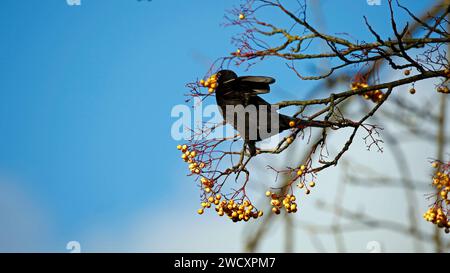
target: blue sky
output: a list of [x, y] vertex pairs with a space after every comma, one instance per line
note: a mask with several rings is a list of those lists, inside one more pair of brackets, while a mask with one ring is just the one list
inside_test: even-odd
[[[82, 0], [82, 6], [68, 6], [65, 0], [36, 1], [26, 0], [6, 0], [1, 2], [0, 15], [0, 79], [0, 189], [4, 190], [4, 208], [0, 210], [0, 251], [45, 251], [64, 251], [65, 242], [81, 236], [94, 227], [112, 227], [120, 231], [136, 212], [148, 207], [156, 211], [173, 210], [182, 205], [172, 202], [179, 197], [197, 204], [198, 192], [185, 176], [185, 170], [170, 134], [171, 125], [174, 120], [169, 113], [175, 104], [183, 103], [186, 83], [204, 75], [213, 60], [235, 50], [229, 39], [240, 29], [222, 27], [224, 11], [240, 1], [186, 1]], [[387, 13], [386, 0], [379, 6], [370, 6], [363, 0], [323, 1], [321, 8], [329, 32], [347, 32], [357, 37], [371, 38], [360, 23], [365, 14], [382, 33], [389, 28], [383, 19]], [[269, 74], [277, 77], [279, 88], [295, 91], [301, 87], [281, 62], [269, 61], [255, 67], [248, 73]], [[25, 244], [17, 238], [40, 227], [31, 215], [34, 208], [43, 213], [42, 228], [48, 231], [46, 242]], [[409, 1], [413, 10], [419, 11], [434, 1]], [[92, 244], [90, 250], [102, 249], [101, 245]], [[273, 100], [283, 95], [275, 94], [267, 97]], [[22, 215], [22, 221], [11, 220]], [[184, 217], [198, 217], [193, 213]], [[301, 88], [311, 85], [307, 82]]]

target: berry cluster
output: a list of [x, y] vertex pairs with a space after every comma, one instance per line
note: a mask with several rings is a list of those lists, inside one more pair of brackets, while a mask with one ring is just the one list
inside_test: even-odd
[[[310, 190], [306, 185], [306, 182], [301, 182], [297, 184], [297, 187], [301, 189], [305, 188], [305, 194], [309, 195], [311, 191]], [[311, 188], [315, 186], [315, 182], [314, 181], [310, 181], [312, 182], [309, 182], [309, 187], [311, 187]]]
[[189, 163], [188, 168], [191, 173], [200, 174], [203, 168], [205, 167], [205, 163], [198, 160], [196, 160], [197, 153], [195, 150], [191, 151], [188, 150], [188, 146], [186, 145], [179, 145], [178, 144], [177, 149], [181, 151], [182, 154], [181, 157], [186, 163]]
[[433, 179], [433, 184], [440, 191], [439, 193], [441, 198], [447, 205], [450, 204], [449, 194], [448, 194], [450, 190], [450, 183], [448, 174], [446, 174], [438, 172]]
[[203, 186], [204, 186], [204, 190], [206, 193], [210, 193], [212, 190], [213, 185], [214, 187], [214, 180], [209, 179], [205, 177], [202, 177], [200, 180]]
[[198, 159], [198, 152], [186, 145], [178, 145], [176, 148], [182, 152], [181, 158], [188, 164], [190, 172], [200, 178], [201, 186], [203, 192], [202, 196], [201, 208], [196, 212], [199, 214], [203, 214], [205, 210], [209, 208], [213, 205], [216, 205], [215, 209], [219, 216], [227, 215], [233, 222], [243, 221], [241, 220], [247, 221], [252, 218], [255, 219], [262, 216], [263, 212], [258, 210], [247, 200], [241, 202], [233, 199], [227, 200], [223, 200], [222, 196], [220, 193], [220, 189], [214, 188], [215, 184], [215, 180], [203, 176], [202, 169], [207, 165]]
[[431, 207], [433, 208], [429, 208], [427, 212], [423, 214], [424, 219], [436, 225], [440, 228], [445, 228], [445, 232], [448, 233], [450, 232], [450, 222], [447, 217], [442, 208]]
[[448, 94], [450, 93], [450, 89], [446, 86], [440, 86], [437, 88], [437, 92], [441, 93]]
[[[375, 90], [371, 91], [368, 91], [362, 94], [363, 97], [368, 100], [370, 99], [372, 101], [376, 103], [380, 102], [384, 97], [384, 93], [380, 90]], [[366, 83], [360, 82], [353, 82], [351, 85], [351, 89], [353, 90], [357, 90], [357, 89], [369, 87], [370, 86]]]
[[446, 78], [450, 78], [450, 68], [449, 70], [448, 68], [444, 70], [445, 76]]
[[426, 212], [423, 216], [426, 220], [436, 225], [440, 228], [445, 228], [445, 232], [448, 233], [450, 232], [450, 220], [448, 216], [449, 211], [450, 199], [450, 164], [445, 164], [439, 161], [432, 162], [432, 167], [436, 169], [435, 173], [432, 180], [432, 186], [435, 187], [438, 193], [435, 204]]
[[243, 221], [241, 220], [247, 221], [252, 218], [256, 219], [263, 216], [263, 212], [258, 210], [252, 205], [250, 201], [246, 200], [242, 202], [236, 201], [232, 199], [227, 201], [223, 200], [214, 208], [219, 216], [227, 215], [229, 219], [230, 219], [234, 222]]
[[211, 93], [213, 93], [217, 87], [217, 74], [213, 74], [213, 75], [209, 77], [206, 81], [202, 79], [199, 83], [200, 83], [201, 86], [206, 87], [208, 88], [208, 92]]
[[450, 165], [448, 164], [443, 164], [437, 161], [436, 161], [432, 163], [432, 167], [437, 169], [437, 171], [433, 177], [432, 184], [439, 192], [440, 197], [443, 202], [445, 202], [446, 205], [450, 205], [450, 194], [449, 196], [450, 188]]
[[[305, 192], [307, 195], [310, 194], [310, 190], [307, 185], [306, 187], [306, 183], [305, 179], [301, 179], [301, 180], [297, 185], [297, 187], [301, 189], [305, 188]], [[306, 172], [306, 167], [305, 165], [301, 165], [296, 171], [296, 177], [299, 178], [303, 176]], [[315, 186], [315, 182], [314, 181], [310, 181], [312, 182], [309, 182], [309, 187], [312, 188]]]
[[279, 196], [276, 194], [269, 191], [266, 191], [266, 196], [271, 198], [272, 211], [276, 214], [280, 214], [282, 208], [284, 208], [285, 209], [287, 213], [293, 213], [297, 212], [297, 204], [295, 203], [296, 199], [295, 195], [288, 194], [284, 196]]
[[201, 205], [202, 208], [201, 208], [197, 211], [200, 215], [204, 213], [204, 209], [206, 208], [210, 208], [212, 204], [219, 205], [220, 203], [220, 199], [223, 197], [219, 194], [215, 194], [217, 195], [211, 194], [207, 199], [207, 201], [206, 202], [202, 202]]
[[230, 219], [234, 222], [242, 221], [243, 220], [247, 222], [249, 219], [253, 218], [255, 219], [263, 216], [263, 212], [258, 210], [247, 200], [241, 203], [232, 199], [230, 200], [224, 200], [220, 201], [222, 197], [220, 194], [212, 194], [208, 197], [207, 202], [201, 202], [202, 208], [198, 210], [198, 214], [203, 214], [205, 208], [210, 208], [212, 204], [216, 205], [215, 209], [218, 215], [221, 216], [227, 215], [229, 219]]

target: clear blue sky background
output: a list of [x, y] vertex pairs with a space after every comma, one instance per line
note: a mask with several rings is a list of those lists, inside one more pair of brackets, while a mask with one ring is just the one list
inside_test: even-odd
[[[169, 113], [175, 104], [183, 103], [186, 83], [204, 75], [210, 63], [216, 58], [235, 50], [229, 40], [239, 29], [222, 27], [224, 11], [240, 1], [214, 1], [198, 0], [188, 1], [82, 0], [82, 6], [68, 6], [65, 0], [34, 1], [30, 0], [5, 0], [0, 3], [0, 193], [0, 251], [64, 251], [66, 241], [78, 238], [92, 228], [110, 226], [119, 229], [129, 221], [134, 212], [146, 207], [157, 211], [173, 209], [183, 204], [170, 204], [177, 197], [187, 194], [197, 203], [196, 186], [186, 187], [185, 168], [175, 148], [176, 143], [170, 136], [172, 119]], [[381, 6], [368, 6], [365, 0], [324, 0], [321, 9], [329, 32], [347, 32], [357, 37], [371, 39], [362, 25], [362, 15], [366, 15], [383, 34], [388, 28], [384, 18], [388, 11], [384, 0]], [[268, 74], [275, 76], [284, 90], [297, 91], [300, 87], [281, 63], [270, 64], [270, 60], [267, 65], [259, 65], [247, 73]], [[415, 11], [421, 10], [434, 1], [404, 1]], [[34, 209], [42, 213], [45, 224], [40, 225], [34, 219]], [[39, 241], [40, 228], [47, 229], [46, 242]], [[90, 244], [90, 250], [103, 249], [100, 245]], [[180, 191], [180, 187], [192, 191], [187, 193]], [[187, 217], [198, 217], [193, 213]]]

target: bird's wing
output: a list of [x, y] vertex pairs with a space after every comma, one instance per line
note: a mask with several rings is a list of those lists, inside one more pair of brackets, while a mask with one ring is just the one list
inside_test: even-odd
[[275, 79], [271, 77], [263, 76], [242, 76], [237, 78], [239, 79], [237, 80], [244, 82], [260, 83], [271, 84], [275, 82]]
[[243, 77], [238, 77], [236, 82], [237, 86], [241, 87], [240, 90], [242, 92], [248, 93], [248, 95], [255, 95], [269, 93], [270, 91], [270, 87], [269, 85], [275, 82], [275, 79], [270, 77], [262, 76], [241, 76]]

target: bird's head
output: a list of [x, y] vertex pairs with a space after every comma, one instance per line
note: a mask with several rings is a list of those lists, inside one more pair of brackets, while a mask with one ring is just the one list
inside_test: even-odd
[[212, 75], [207, 79], [205, 80], [203, 79], [199, 81], [200, 86], [207, 87], [210, 94], [216, 92], [214, 91], [219, 91], [220, 94], [223, 89], [224, 88], [220, 88], [220, 86], [226, 85], [231, 82], [238, 78], [236, 74], [233, 71], [229, 70], [222, 70]]
[[220, 86], [222, 84], [226, 84], [227, 82], [235, 80], [238, 77], [236, 73], [230, 70], [221, 70], [216, 74], [217, 76], [217, 82], [219, 85]]

